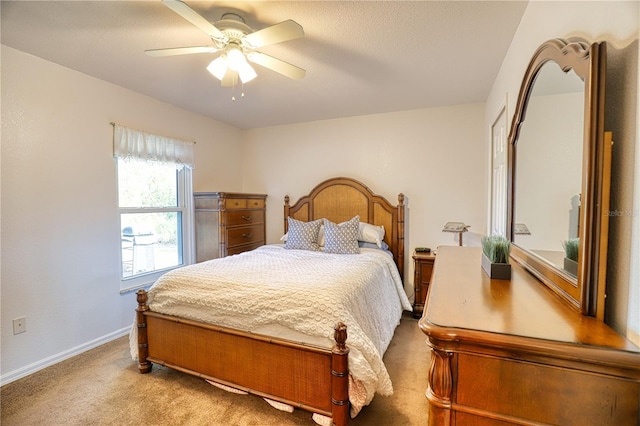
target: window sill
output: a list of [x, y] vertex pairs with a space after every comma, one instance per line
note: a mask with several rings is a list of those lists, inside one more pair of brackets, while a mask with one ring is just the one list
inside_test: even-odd
[[149, 282], [140, 283], [130, 287], [122, 288], [121, 288], [119, 293], [122, 295], [131, 293], [136, 291], [140, 289], [147, 289], [156, 281], [154, 280], [153, 280]]

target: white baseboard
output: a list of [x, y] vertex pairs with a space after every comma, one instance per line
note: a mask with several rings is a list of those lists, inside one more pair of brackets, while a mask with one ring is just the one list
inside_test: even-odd
[[77, 355], [104, 344], [128, 334], [132, 328], [128, 326], [126, 327], [65, 351], [23, 367], [0, 376], [0, 386], [3, 386], [14, 381], [27, 376], [45, 368]]

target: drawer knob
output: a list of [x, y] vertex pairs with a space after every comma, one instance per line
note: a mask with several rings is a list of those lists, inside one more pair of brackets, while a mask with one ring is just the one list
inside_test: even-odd
[[246, 221], [247, 221], [247, 222], [252, 220], [251, 216], [242, 215], [241, 218]]
[[250, 238], [252, 237], [252, 233], [245, 233], [241, 235], [245, 238]]

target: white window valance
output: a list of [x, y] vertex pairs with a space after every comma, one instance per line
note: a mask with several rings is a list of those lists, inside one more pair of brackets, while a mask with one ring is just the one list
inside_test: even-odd
[[193, 168], [194, 160], [194, 152], [193, 147], [194, 143], [152, 134], [127, 128], [118, 124], [114, 124], [114, 138], [113, 143], [114, 157], [123, 159], [132, 158], [143, 160], [160, 162], [170, 164], [174, 164], [179, 167], [184, 167]]

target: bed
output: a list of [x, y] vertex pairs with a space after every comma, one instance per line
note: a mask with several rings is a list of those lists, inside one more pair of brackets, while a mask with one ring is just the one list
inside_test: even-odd
[[[363, 300], [376, 292], [345, 284], [352, 300], [349, 309], [343, 311], [343, 302], [328, 296], [324, 301], [336, 306], [310, 307], [300, 316], [317, 318], [315, 326], [296, 330], [298, 321], [290, 321], [287, 311], [275, 312], [264, 307], [258, 311], [263, 293], [275, 292], [277, 287], [293, 286], [299, 275], [277, 276], [281, 254], [294, 255], [299, 269], [321, 257], [326, 261], [355, 265], [360, 262], [344, 261], [349, 255], [324, 255], [320, 252], [285, 249], [283, 245], [268, 245], [250, 252], [185, 267], [167, 274], [173, 277], [171, 284], [156, 284], [149, 291], [141, 290], [137, 293], [138, 304], [132, 339], [140, 373], [149, 373], [154, 363], [200, 377], [214, 384], [264, 397], [269, 401], [314, 412], [316, 422], [346, 425], [350, 417], [350, 401], [354, 401], [354, 390], [366, 393], [365, 399], [372, 397], [369, 376], [359, 371], [375, 370], [383, 395], [390, 385], [381, 359], [393, 334], [370, 344], [366, 329], [377, 329], [379, 325], [360, 325], [360, 319], [367, 315], [377, 322], [378, 311], [370, 316], [378, 299]], [[393, 205], [356, 180], [340, 177], [324, 181], [292, 205], [286, 195], [284, 207], [284, 235], [289, 234], [289, 224], [310, 223], [325, 218], [336, 224], [348, 222], [358, 215], [359, 221], [385, 230], [382, 244], [387, 252], [363, 246], [359, 258], [372, 263], [364, 269], [355, 272], [359, 275], [377, 275], [365, 271], [379, 269], [390, 276], [398, 296], [399, 309], [392, 301], [391, 314], [380, 311], [386, 322], [399, 322], [398, 312], [412, 309], [402, 288], [402, 277], [404, 270], [404, 195], [399, 193], [397, 205]], [[203, 286], [212, 289], [218, 288], [208, 282], [213, 267], [218, 275], [239, 265], [253, 265], [259, 262], [267, 266], [253, 274], [266, 277], [264, 287], [254, 296], [246, 292], [232, 300], [242, 300], [246, 309], [243, 316], [254, 322], [257, 317], [266, 317], [265, 322], [255, 327], [221, 313], [215, 318], [213, 306], [224, 306], [233, 304], [215, 299], [226, 295], [211, 296], [202, 291]], [[332, 281], [340, 278], [320, 273], [303, 277], [305, 292], [313, 298], [312, 288], [318, 287], [319, 294], [324, 294], [324, 280]], [[160, 293], [159, 287], [173, 289], [173, 281], [192, 281], [196, 287], [179, 296], [175, 293]], [[196, 314], [194, 310], [171, 310], [181, 297], [205, 308]], [[244, 277], [237, 288], [251, 287], [251, 266], [250, 271], [235, 275]], [[301, 338], [311, 327], [312, 334], [321, 325], [321, 335]], [[343, 317], [349, 320], [326, 325], [330, 319]], [[332, 336], [332, 344], [322, 344], [323, 335]], [[285, 318], [284, 325], [273, 324], [273, 318]], [[369, 307], [365, 313], [358, 303]], [[352, 336], [347, 346], [347, 330]], [[350, 356], [352, 361], [353, 373], [349, 368]], [[372, 351], [366, 348], [372, 344], [376, 348]]]

